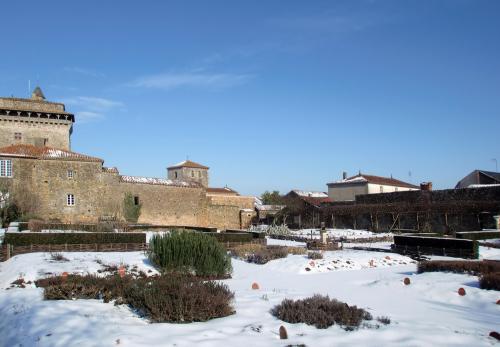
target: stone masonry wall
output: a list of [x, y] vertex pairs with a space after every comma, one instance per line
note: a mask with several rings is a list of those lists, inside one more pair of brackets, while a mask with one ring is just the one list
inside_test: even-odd
[[[44, 219], [75, 223], [82, 222], [90, 223], [97, 222], [100, 218], [112, 216], [122, 220], [123, 198], [129, 191], [133, 196], [137, 196], [142, 206], [139, 222], [157, 225], [215, 227], [219, 229], [233, 229], [246, 228], [250, 218], [242, 220], [241, 210], [253, 208], [253, 197], [207, 197], [205, 188], [191, 188], [139, 183], [128, 183], [120, 181], [120, 176], [115, 173], [103, 172], [101, 162], [91, 162], [56, 160], [44, 160], [21, 158], [4, 158], [13, 160], [13, 178], [0, 178], [0, 185], [6, 188], [15, 196], [24, 195], [23, 203], [33, 210], [32, 214]], [[67, 194], [74, 194], [75, 206], [67, 206]], [[68, 178], [68, 170], [73, 171], [73, 178]]]
[[[68, 150], [70, 150], [70, 136], [72, 124], [71, 121], [47, 119], [40, 119], [12, 116], [0, 116], [0, 126], [2, 130], [0, 133], [0, 147], [4, 147], [13, 144], [20, 144], [43, 145], [43, 138], [49, 141], [44, 145], [51, 147]], [[15, 140], [15, 133], [21, 133], [21, 140]]]

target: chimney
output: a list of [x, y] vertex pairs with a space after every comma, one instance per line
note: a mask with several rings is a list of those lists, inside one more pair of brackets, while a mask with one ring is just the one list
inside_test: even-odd
[[342, 176], [343, 180], [347, 179], [347, 172], [344, 171]]
[[422, 182], [420, 185], [420, 189], [423, 191], [432, 191], [432, 182]]

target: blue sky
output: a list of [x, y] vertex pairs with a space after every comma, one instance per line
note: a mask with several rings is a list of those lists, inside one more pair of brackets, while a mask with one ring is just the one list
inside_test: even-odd
[[495, 170], [494, 158], [500, 159], [500, 2], [475, 0], [423, 1], [371, 1], [92, 1], [8, 2], [2, 5], [2, 53], [0, 57], [0, 96], [28, 96], [28, 83], [40, 84], [48, 100], [65, 102], [68, 110], [76, 115], [72, 144], [72, 150], [104, 158], [106, 166], [117, 166], [122, 174], [165, 177], [167, 166], [188, 158], [209, 166], [212, 186], [230, 186], [245, 194], [256, 194], [275, 189], [286, 192], [294, 188], [326, 191], [326, 183], [339, 179], [343, 171], [353, 174], [359, 172], [394, 177], [411, 182], [432, 181], [436, 188], [449, 188], [473, 169]]

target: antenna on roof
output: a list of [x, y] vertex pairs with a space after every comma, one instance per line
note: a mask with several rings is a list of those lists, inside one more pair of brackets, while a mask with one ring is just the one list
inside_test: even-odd
[[496, 158], [493, 158], [490, 160], [495, 162], [495, 172], [498, 172], [498, 162]]

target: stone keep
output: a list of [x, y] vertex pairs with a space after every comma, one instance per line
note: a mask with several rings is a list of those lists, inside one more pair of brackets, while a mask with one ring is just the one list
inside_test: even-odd
[[46, 101], [42, 91], [39, 87], [36, 87], [32, 94], [31, 99], [11, 98], [0, 98], [0, 126], [2, 130], [0, 133], [0, 147], [3, 147], [14, 144], [26, 144], [33, 145], [38, 147], [47, 146], [66, 150], [70, 150], [70, 137], [72, 133], [74, 119], [74, 115], [65, 111], [65, 104]]

